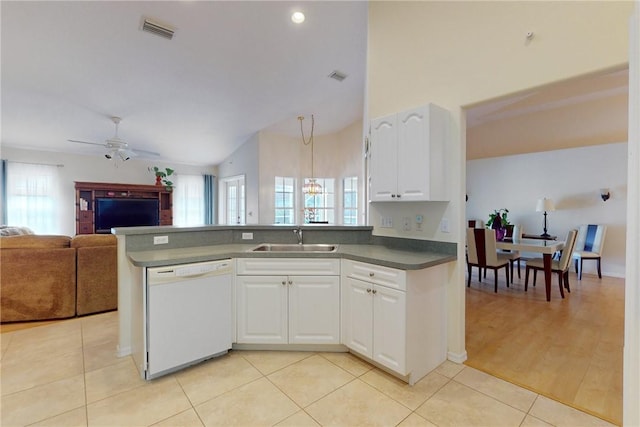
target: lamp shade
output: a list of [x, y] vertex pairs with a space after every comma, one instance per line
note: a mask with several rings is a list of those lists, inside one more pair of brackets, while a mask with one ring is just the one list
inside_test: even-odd
[[536, 209], [537, 212], [546, 212], [555, 211], [555, 206], [552, 200], [545, 198], [541, 198], [543, 199], [538, 199]]

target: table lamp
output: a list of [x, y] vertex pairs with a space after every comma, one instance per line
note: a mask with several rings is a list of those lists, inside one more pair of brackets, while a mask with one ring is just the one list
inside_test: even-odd
[[542, 199], [538, 199], [536, 209], [537, 212], [544, 212], [544, 223], [543, 227], [544, 233], [540, 235], [545, 238], [549, 238], [551, 236], [547, 232], [547, 211], [555, 211], [555, 207], [553, 202], [551, 199], [543, 198]]

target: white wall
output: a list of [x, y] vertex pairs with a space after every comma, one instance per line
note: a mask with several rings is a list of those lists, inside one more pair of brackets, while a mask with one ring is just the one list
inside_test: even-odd
[[[369, 24], [367, 82], [368, 118], [378, 117], [430, 102], [437, 104], [451, 111], [453, 120], [451, 156], [452, 200], [441, 214], [441, 205], [425, 206], [429, 217], [445, 216], [451, 220], [451, 233], [447, 235], [434, 234], [435, 238], [458, 243], [458, 263], [452, 266], [448, 286], [449, 358], [459, 361], [466, 359], [465, 347], [464, 238], [465, 215], [466, 129], [464, 107], [491, 99], [576, 76], [625, 65], [628, 58], [628, 19], [633, 9], [632, 2], [502, 2], [480, 1], [448, 2], [389, 2], [369, 2]], [[397, 206], [409, 216], [413, 214], [412, 205]], [[525, 43], [527, 31], [535, 31], [536, 37], [529, 43]], [[430, 238], [429, 234], [414, 233], [416, 238]], [[372, 213], [372, 224], [377, 227], [379, 220]]]
[[[627, 193], [627, 142], [586, 147], [474, 160], [467, 161], [467, 173], [466, 182], [469, 199], [466, 205], [467, 219], [481, 219], [486, 222], [494, 209], [509, 208], [508, 217], [511, 223], [523, 226], [526, 233], [539, 234], [543, 233], [543, 214], [535, 211], [537, 199], [544, 197], [552, 198], [557, 210], [548, 214], [548, 231], [562, 241], [569, 230], [583, 224], [604, 224], [608, 226], [602, 262], [603, 275], [624, 277], [625, 263]], [[611, 198], [605, 202], [601, 200], [599, 189], [604, 187], [610, 188]], [[596, 262], [584, 262], [584, 273], [596, 273]]]
[[[341, 193], [342, 178], [353, 176], [358, 176], [360, 203], [360, 221], [364, 225], [364, 201], [362, 196], [364, 187], [363, 164], [362, 121], [357, 121], [336, 133], [314, 136], [314, 177], [335, 177], [336, 203], [336, 222], [341, 223], [342, 191]], [[303, 145], [301, 136], [293, 137], [264, 132], [261, 132], [259, 145], [260, 157], [260, 222], [266, 224], [272, 224], [274, 220], [274, 194], [275, 176], [295, 177], [300, 184], [303, 179], [311, 175], [311, 145]], [[302, 223], [302, 206], [297, 206], [298, 223]], [[308, 130], [305, 136], [309, 139]]]
[[[259, 223], [260, 214], [259, 199], [260, 178], [259, 175], [259, 157], [258, 142], [259, 138], [258, 134], [254, 134], [239, 148], [221, 163], [218, 167], [219, 178], [218, 185], [223, 179], [239, 175], [245, 175], [246, 224], [255, 224]], [[218, 219], [222, 216], [217, 215]]]
[[2, 147], [1, 156], [8, 161], [63, 165], [59, 168], [62, 184], [62, 198], [59, 202], [63, 221], [59, 234], [75, 236], [75, 181], [88, 182], [97, 182], [153, 185], [155, 181], [155, 175], [147, 170], [149, 166], [156, 166], [163, 168], [169, 167], [175, 170], [175, 175], [183, 174], [216, 174], [216, 168], [212, 167], [208, 168], [204, 167], [131, 159], [115, 168], [113, 162], [107, 160], [102, 156], [76, 155], [72, 154], [20, 149], [9, 147]]

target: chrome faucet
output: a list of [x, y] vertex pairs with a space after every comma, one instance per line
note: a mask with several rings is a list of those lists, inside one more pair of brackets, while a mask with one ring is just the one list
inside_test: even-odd
[[303, 229], [302, 231], [301, 227], [298, 227], [294, 229], [293, 228], [293, 233], [296, 234], [297, 240], [299, 245], [302, 245], [303, 243]]

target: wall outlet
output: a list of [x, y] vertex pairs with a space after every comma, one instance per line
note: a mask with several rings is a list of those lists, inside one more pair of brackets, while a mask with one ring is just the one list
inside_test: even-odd
[[381, 228], [392, 228], [393, 226], [393, 224], [392, 217], [388, 217], [384, 216], [380, 218], [381, 224]]
[[411, 218], [409, 217], [403, 217], [403, 230], [406, 231], [411, 231]]
[[450, 233], [449, 221], [448, 218], [443, 218], [441, 221], [440, 226], [441, 232], [446, 233]]
[[169, 240], [168, 236], [154, 236], [153, 239], [153, 243], [154, 245], [163, 244], [168, 244], [169, 242]]
[[245, 240], [253, 240], [253, 233], [242, 232], [242, 239]]

